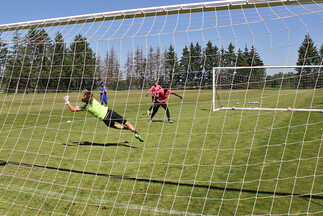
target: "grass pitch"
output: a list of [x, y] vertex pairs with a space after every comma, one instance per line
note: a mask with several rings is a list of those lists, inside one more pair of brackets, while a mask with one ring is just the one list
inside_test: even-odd
[[[247, 215], [323, 213], [323, 183], [322, 144], [323, 114], [318, 112], [277, 112], [224, 110], [216, 112], [211, 112], [212, 91], [187, 90], [175, 92], [185, 97], [182, 102], [175, 96], [169, 97], [169, 108], [174, 124], [168, 124], [162, 107], [150, 124], [146, 112], [150, 105], [151, 98], [144, 97], [145, 92], [136, 91], [128, 92], [110, 92], [108, 96], [109, 107], [123, 116], [133, 124], [144, 139], [144, 144], [136, 140], [131, 132], [112, 129], [85, 112], [71, 113], [62, 99], [65, 94], [25, 94], [0, 95], [0, 160], [5, 162], [0, 163], [0, 215], [140, 215], [202, 215]], [[249, 106], [248, 102], [256, 101], [264, 107], [289, 107], [323, 109], [323, 90], [309, 91], [248, 90], [248, 94], [238, 90], [218, 92], [220, 99], [216, 103], [228, 106]], [[80, 94], [74, 93], [70, 95], [72, 105], [81, 105]]]

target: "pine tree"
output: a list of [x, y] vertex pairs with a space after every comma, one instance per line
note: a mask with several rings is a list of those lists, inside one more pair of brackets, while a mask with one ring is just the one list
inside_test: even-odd
[[175, 82], [186, 82], [187, 76], [190, 70], [190, 64], [189, 66], [190, 60], [190, 52], [188, 47], [186, 46], [185, 46], [182, 51], [182, 55], [179, 63], [180, 71], [180, 73], [176, 74]]
[[[263, 88], [264, 82], [266, 76], [266, 72], [265, 69], [252, 69], [250, 72], [249, 84], [249, 88]], [[264, 65], [259, 54], [256, 50], [256, 48], [252, 45], [250, 52], [249, 51], [248, 64], [250, 66], [262, 66]]]
[[69, 79], [71, 72], [71, 67], [65, 66], [68, 61], [67, 55], [68, 51], [67, 47], [62, 34], [59, 32], [57, 32], [55, 37], [54, 40], [52, 66], [51, 78], [50, 80], [49, 87], [52, 89], [56, 89], [56, 93], [59, 90], [67, 90], [68, 88], [69, 83]]
[[219, 66], [220, 62], [219, 50], [217, 46], [215, 44], [214, 47], [211, 41], [207, 41], [209, 42], [206, 45], [206, 47], [204, 53], [204, 65], [206, 74], [205, 79], [207, 80], [208, 84], [211, 84], [212, 82], [212, 78], [213, 68]]
[[[314, 43], [312, 39], [309, 35], [310, 34], [306, 34], [304, 39], [298, 50], [298, 60], [296, 64], [300, 66], [307, 65], [315, 65], [320, 64], [320, 57], [317, 48]], [[310, 73], [313, 71], [310, 69], [304, 69], [298, 68], [300, 69], [297, 69], [298, 74], [302, 73], [303, 74]]]
[[195, 79], [200, 81], [200, 80], [202, 77], [202, 73], [204, 65], [203, 62], [203, 54], [202, 49], [199, 43], [198, 42], [194, 45], [196, 46], [191, 46], [192, 50], [190, 50], [191, 54], [191, 68], [192, 70], [190, 74], [190, 81], [194, 80]]
[[26, 83], [24, 79], [20, 79], [23, 71], [23, 64], [25, 56], [26, 48], [22, 40], [21, 33], [20, 35], [19, 31], [15, 31], [14, 34], [12, 41], [13, 41], [13, 44], [10, 51], [9, 52], [9, 56], [7, 62], [9, 63], [6, 65], [5, 72], [5, 78], [4, 83], [6, 86], [6, 91], [9, 92], [13, 92], [18, 93], [20, 88], [21, 89], [25, 89]]
[[26, 53], [24, 64], [25, 69], [22, 75], [23, 77], [27, 78], [26, 88], [27, 90], [34, 89], [38, 91], [41, 89], [47, 89], [48, 79], [50, 68], [50, 61], [52, 50], [52, 42], [46, 31], [43, 29], [30, 29], [26, 35], [24, 40], [27, 48]]
[[95, 68], [96, 60], [95, 54], [92, 50], [89, 43], [88, 44], [87, 39], [80, 34], [75, 36], [74, 41], [70, 44], [69, 55], [68, 63], [70, 63], [71, 70], [70, 83], [68, 89], [72, 89], [81, 90], [85, 88], [88, 89], [92, 89], [96, 84], [96, 72]]
[[[296, 64], [300, 66], [307, 65], [317, 65], [321, 64], [321, 58], [319, 54], [318, 50], [309, 34], [306, 34], [304, 39], [298, 50], [298, 60]], [[315, 84], [317, 79], [318, 73], [318, 69], [316, 68], [297, 68], [296, 70], [298, 75], [300, 76], [300, 83], [299, 87], [302, 88], [312, 88]]]
[[236, 58], [237, 58], [234, 50], [235, 48], [235, 47], [231, 42], [228, 46], [228, 51], [225, 51], [224, 53], [224, 57], [223, 61], [225, 66], [229, 66], [231, 67], [236, 66]]
[[166, 76], [164, 82], [172, 82], [173, 79], [175, 74], [179, 72], [179, 64], [178, 60], [177, 55], [173, 46], [171, 44], [168, 49], [165, 53], [164, 55], [165, 63], [164, 62], [165, 74]]
[[2, 86], [4, 79], [5, 74], [4, 72], [9, 49], [8, 48], [8, 44], [4, 42], [1, 38], [1, 32], [0, 35], [0, 89], [2, 92]]
[[[237, 70], [234, 78], [234, 82], [235, 86], [233, 87], [240, 89], [245, 89], [247, 86], [250, 70], [246, 69], [240, 69], [238, 70]], [[236, 66], [248, 66], [248, 61], [245, 54], [248, 53], [248, 49], [246, 47], [244, 54], [241, 49], [238, 49], [237, 54]]]

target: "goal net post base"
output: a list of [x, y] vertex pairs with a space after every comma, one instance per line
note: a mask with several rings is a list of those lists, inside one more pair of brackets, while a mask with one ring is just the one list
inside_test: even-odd
[[311, 109], [293, 108], [269, 108], [251, 107], [221, 107], [219, 108], [213, 108], [213, 111], [228, 110], [240, 110], [249, 111], [290, 111], [307, 112], [319, 112], [323, 113], [323, 109]]

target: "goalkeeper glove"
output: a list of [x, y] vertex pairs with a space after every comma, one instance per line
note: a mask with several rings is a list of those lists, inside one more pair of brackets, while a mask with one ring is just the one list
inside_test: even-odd
[[182, 101], [183, 97], [181, 96], [179, 96]]
[[146, 95], [148, 98], [149, 94], [149, 93], [147, 93]]
[[65, 96], [64, 98], [65, 102], [65, 104], [69, 104], [70, 103], [69, 100], [69, 96]]

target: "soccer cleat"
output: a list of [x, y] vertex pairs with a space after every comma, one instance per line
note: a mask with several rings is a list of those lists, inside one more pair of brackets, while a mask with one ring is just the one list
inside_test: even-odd
[[173, 123], [173, 121], [169, 120], [168, 119], [168, 123]]
[[147, 116], [150, 116], [150, 111], [148, 109], [147, 114]]
[[139, 134], [135, 134], [135, 138], [139, 140], [140, 142], [144, 142], [144, 140]]
[[153, 122], [152, 119], [149, 119], [149, 122], [152, 123]]

